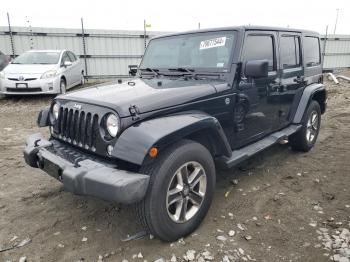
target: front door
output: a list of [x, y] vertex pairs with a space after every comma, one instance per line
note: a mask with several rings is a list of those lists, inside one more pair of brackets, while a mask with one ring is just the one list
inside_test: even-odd
[[63, 64], [66, 62], [71, 62], [70, 57], [68, 55], [67, 51], [63, 54], [61, 62], [61, 67], [63, 67], [63, 74], [65, 75], [67, 87], [71, 87], [74, 82], [74, 76], [73, 69], [72, 65], [67, 67]]
[[[277, 72], [278, 66], [277, 34], [275, 32], [253, 31], [247, 31], [245, 37], [242, 58], [242, 63], [241, 78], [238, 87], [238, 100], [235, 106], [235, 120], [236, 128], [235, 141], [233, 147], [238, 148], [252, 142], [256, 141], [279, 128], [279, 102], [276, 93], [279, 89], [280, 80]], [[245, 77], [244, 72], [245, 62], [252, 60], [263, 60], [265, 59], [269, 61], [269, 68], [268, 77], [257, 79], [250, 79]]]

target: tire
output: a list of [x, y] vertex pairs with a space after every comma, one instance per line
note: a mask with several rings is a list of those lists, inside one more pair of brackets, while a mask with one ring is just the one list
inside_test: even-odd
[[66, 82], [64, 78], [61, 78], [60, 83], [60, 94], [65, 94], [66, 92]]
[[321, 111], [320, 106], [317, 102], [313, 100], [308, 107], [304, 114], [301, 122], [302, 128], [298, 132], [294, 134], [289, 137], [289, 142], [293, 150], [307, 152], [311, 150], [315, 144], [318, 136], [321, 122]]
[[[141, 223], [147, 232], [164, 241], [174, 241], [191, 233], [198, 227], [204, 218], [210, 207], [214, 193], [216, 176], [214, 162], [212, 156], [206, 148], [200, 144], [189, 140], [183, 140], [171, 146], [165, 150], [154, 165], [145, 166], [141, 168], [141, 173], [149, 174], [151, 176], [148, 191], [144, 200], [136, 205], [136, 213]], [[178, 188], [181, 183], [179, 181], [180, 173], [185, 174], [185, 172], [176, 172], [180, 169], [189, 171], [189, 184], [194, 183], [193, 174], [198, 171], [198, 184], [192, 189], [183, 183], [182, 191]], [[176, 210], [186, 210], [179, 207], [185, 207], [184, 202], [188, 202], [186, 212], [177, 213]], [[172, 204], [171, 199], [179, 199]], [[202, 194], [202, 198], [197, 197]], [[178, 192], [175, 194], [171, 193]], [[196, 201], [190, 200], [195, 199]]]

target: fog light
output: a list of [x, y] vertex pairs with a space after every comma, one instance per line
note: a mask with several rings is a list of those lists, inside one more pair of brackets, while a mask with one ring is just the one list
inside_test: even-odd
[[107, 148], [107, 153], [110, 157], [111, 155], [113, 150], [113, 146], [112, 145], [108, 145]]

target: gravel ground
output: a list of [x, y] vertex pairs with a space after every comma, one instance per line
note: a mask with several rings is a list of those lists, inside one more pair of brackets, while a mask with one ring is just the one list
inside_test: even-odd
[[[308, 154], [292, 152], [288, 145], [276, 145], [253, 158], [240, 167], [227, 171], [218, 171], [217, 189], [213, 204], [206, 218], [200, 227], [193, 235], [174, 243], [164, 243], [151, 237], [126, 242], [122, 241], [128, 236], [140, 232], [141, 228], [135, 220], [131, 208], [114, 204], [91, 198], [75, 196], [63, 191], [61, 184], [41, 171], [25, 165], [22, 154], [25, 138], [30, 134], [39, 130], [35, 122], [39, 110], [48, 104], [52, 97], [25, 97], [0, 99], [0, 250], [11, 248], [0, 252], [0, 261], [26, 261], [52, 261], [226, 261], [349, 261], [350, 255], [349, 243], [350, 239], [350, 175], [350, 85], [343, 82], [339, 85], [326, 83], [329, 91], [328, 110], [322, 121], [322, 128], [316, 147]], [[48, 135], [47, 129], [39, 131]]]

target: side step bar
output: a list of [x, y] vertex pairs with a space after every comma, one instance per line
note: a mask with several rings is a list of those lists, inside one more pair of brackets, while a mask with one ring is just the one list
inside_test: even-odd
[[301, 127], [301, 125], [291, 125], [279, 131], [271, 134], [264, 138], [254, 143], [237, 150], [232, 151], [232, 155], [230, 158], [226, 157], [222, 157], [218, 159], [218, 164], [223, 168], [230, 168], [238, 164], [254, 155], [275, 144], [285, 139], [289, 139], [287, 137], [298, 131]]

